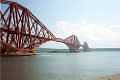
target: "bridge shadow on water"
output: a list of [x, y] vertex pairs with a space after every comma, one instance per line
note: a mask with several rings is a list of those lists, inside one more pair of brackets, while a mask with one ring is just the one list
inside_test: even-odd
[[120, 48], [90, 48], [86, 50], [82, 49], [79, 49], [78, 52], [70, 52], [70, 50], [68, 49], [59, 49], [45, 48], [38, 48], [36, 52], [37, 53], [75, 53], [88, 52], [101, 52], [114, 51], [120, 51]]
[[70, 51], [70, 49], [58, 49], [46, 48], [38, 48], [36, 51], [36, 53], [40, 54], [44, 53], [48, 54], [46, 53], [64, 53], [62, 54], [67, 53], [76, 53], [85, 52], [89, 52], [91, 50], [87, 51], [82, 50], [84, 49], [79, 49], [79, 50], [75, 52], [76, 51]]
[[38, 50], [37, 48], [37, 53], [70, 53], [69, 49], [55, 49], [43, 48], [39, 48]]

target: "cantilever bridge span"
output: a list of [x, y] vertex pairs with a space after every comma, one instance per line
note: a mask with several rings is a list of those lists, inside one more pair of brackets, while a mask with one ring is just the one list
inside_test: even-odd
[[55, 35], [52, 34], [41, 21], [38, 20], [37, 17], [32, 14], [28, 9], [21, 5], [15, 2], [4, 0], [2, 0], [0, 3], [8, 6], [7, 7], [5, 10], [2, 10], [1, 8], [0, 13], [0, 25], [1, 23], [0, 30], [0, 42], [5, 45], [2, 46], [1, 49], [4, 49], [8, 47], [9, 46], [10, 46], [18, 50], [23, 49], [29, 49], [29, 50], [34, 48], [38, 45], [40, 45], [48, 41], [55, 41], [64, 43], [69, 47], [70, 51], [77, 51], [81, 45], [80, 45], [79, 41], [75, 35], [70, 35], [72, 36], [65, 38], [67, 39], [56, 38]]

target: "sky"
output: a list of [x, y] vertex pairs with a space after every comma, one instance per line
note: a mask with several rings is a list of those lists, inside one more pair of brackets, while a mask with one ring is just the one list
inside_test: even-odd
[[[81, 43], [81, 44], [85, 41], [87, 41], [90, 47], [93, 48], [104, 48], [102, 47], [109, 48], [120, 48], [120, 4], [119, 6], [120, 0], [12, 0], [18, 2], [29, 9], [39, 20], [43, 22], [46, 26], [56, 37], [65, 39], [67, 37], [73, 34], [75, 34], [78, 38]], [[42, 45], [42, 47], [50, 47], [62, 48], [67, 46], [61, 43], [54, 42], [50, 41], [52, 42], [48, 42]]]

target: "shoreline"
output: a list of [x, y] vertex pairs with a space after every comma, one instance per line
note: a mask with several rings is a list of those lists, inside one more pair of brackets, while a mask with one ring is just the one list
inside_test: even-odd
[[36, 55], [36, 53], [23, 52], [10, 52], [12, 53], [1, 54], [0, 56], [4, 57], [5, 56], [29, 56]]
[[120, 74], [113, 74], [115, 75], [111, 75], [99, 77], [95, 80], [120, 80]]

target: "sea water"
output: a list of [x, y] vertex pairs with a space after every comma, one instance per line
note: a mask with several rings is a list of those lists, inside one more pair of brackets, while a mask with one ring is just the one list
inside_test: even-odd
[[120, 72], [120, 51], [91, 51], [89, 52], [71, 53], [37, 53], [37, 55], [29, 56], [25, 56], [7, 57], [3, 57], [0, 59], [1, 61], [2, 79], [3, 80], [96, 80], [96, 78], [103, 76], [115, 74], [119, 74]]

